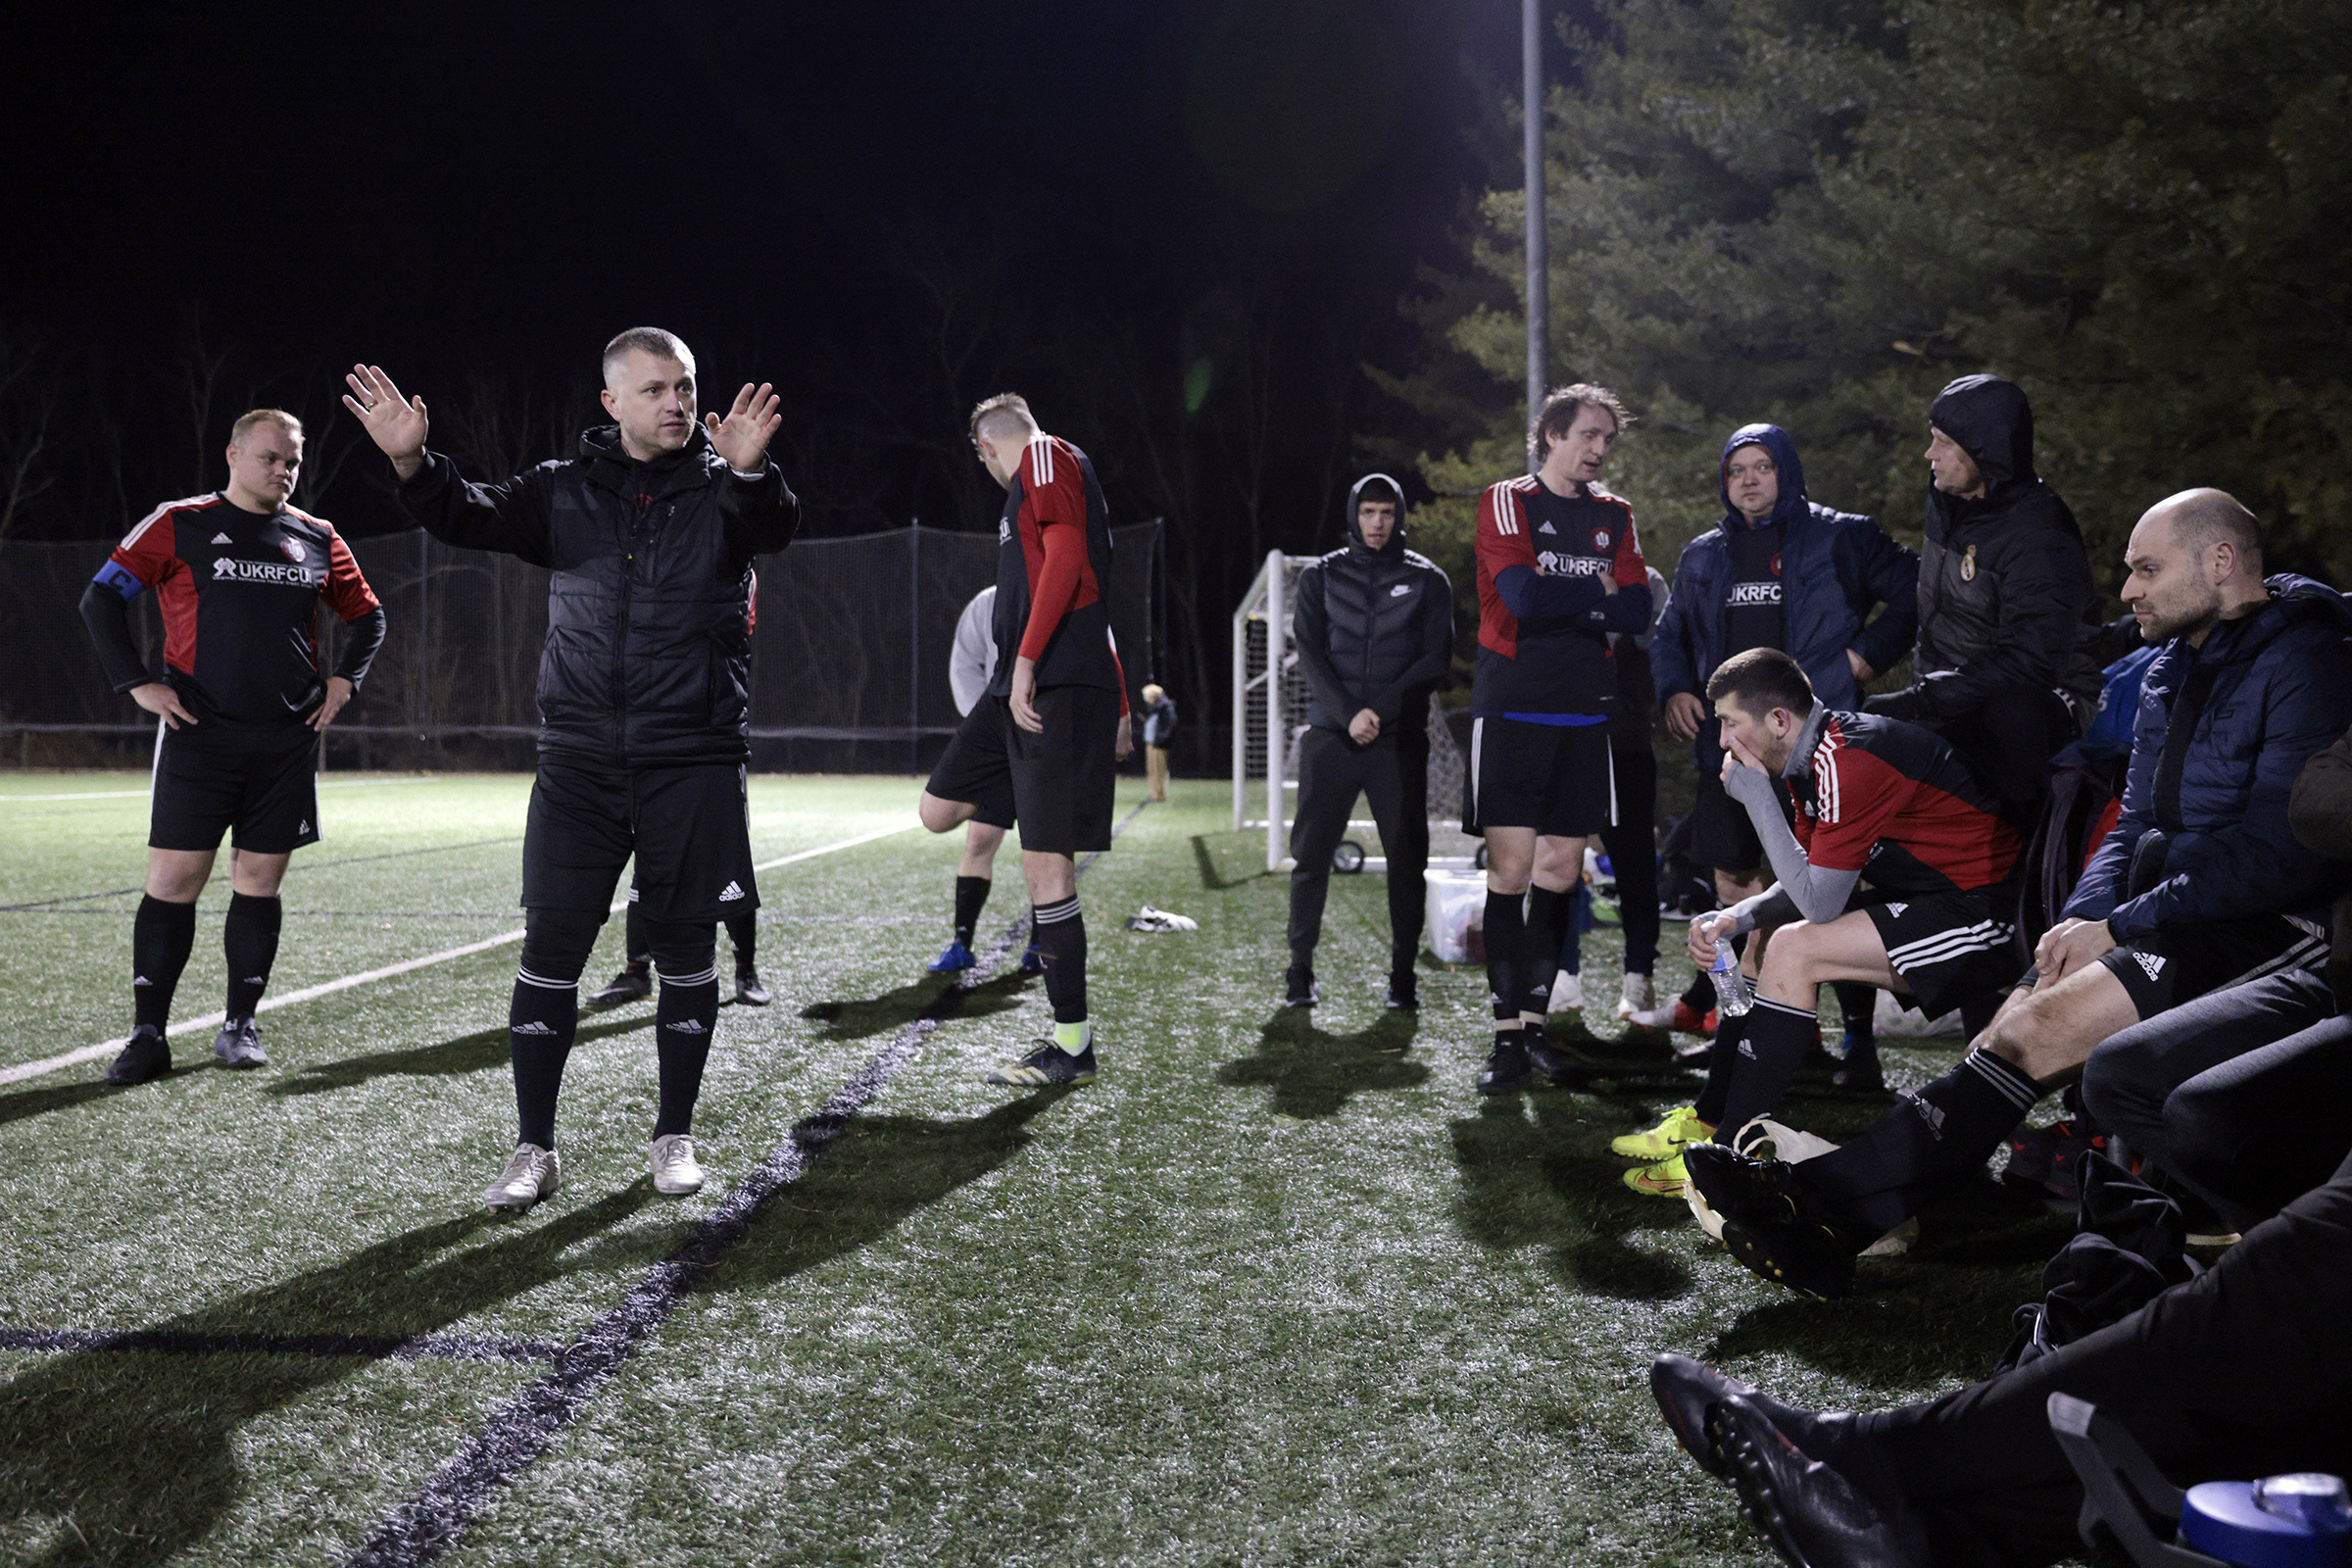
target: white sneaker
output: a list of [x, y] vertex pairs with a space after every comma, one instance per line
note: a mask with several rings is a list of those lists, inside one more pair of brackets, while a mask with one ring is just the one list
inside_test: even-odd
[[1547, 1012], [1580, 1011], [1586, 1004], [1580, 974], [1561, 971], [1556, 974], [1547, 1004]]
[[1622, 996], [1614, 1010], [1620, 1020], [1631, 1020], [1643, 1013], [1652, 1012], [1657, 1008], [1651, 978], [1643, 974], [1628, 973], [1623, 977]]
[[688, 1135], [674, 1134], [657, 1138], [649, 1145], [648, 1165], [656, 1192], [669, 1196], [686, 1196], [699, 1192], [705, 1181], [704, 1173], [696, 1158], [693, 1142]]
[[526, 1210], [541, 1199], [552, 1196], [559, 1189], [561, 1178], [560, 1158], [556, 1151], [524, 1142], [516, 1147], [500, 1179], [485, 1192], [483, 1201], [487, 1207]]

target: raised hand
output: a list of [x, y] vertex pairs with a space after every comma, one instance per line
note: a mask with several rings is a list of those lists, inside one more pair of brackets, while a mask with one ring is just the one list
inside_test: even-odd
[[763, 469], [768, 442], [782, 421], [777, 411], [780, 400], [766, 382], [757, 388], [746, 382], [723, 420], [715, 414], [705, 414], [706, 428], [713, 450], [734, 468], [745, 473]]
[[371, 440], [389, 457], [402, 480], [410, 477], [421, 467], [429, 423], [423, 399], [406, 399], [396, 385], [379, 367], [359, 365], [345, 378], [352, 391], [341, 400], [363, 424]]

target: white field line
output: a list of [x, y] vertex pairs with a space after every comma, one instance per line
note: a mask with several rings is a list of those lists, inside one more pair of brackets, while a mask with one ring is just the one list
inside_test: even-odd
[[[149, 789], [23, 796], [0, 795], [0, 805], [27, 802], [47, 802], [134, 798], [146, 798], [152, 793]], [[414, 784], [437, 781], [429, 777], [395, 777], [397, 778], [319, 781], [317, 788], [366, 787]]]
[[[495, 936], [363, 972], [348, 975], [281, 995], [266, 996], [257, 1005], [257, 1013], [305, 1002], [521, 941], [526, 933], [521, 927]], [[0, 1069], [0, 1085], [18, 1082], [117, 1053], [127, 1043], [124, 1037], [88, 1046], [46, 1058]], [[878, 830], [755, 864], [755, 872], [767, 870], [863, 845], [914, 829], [919, 823], [910, 822], [899, 827]], [[168, 1037], [216, 1029], [225, 1018], [218, 1011], [169, 1025]], [[608, 913], [618, 913], [626, 907], [625, 899], [612, 903]]]

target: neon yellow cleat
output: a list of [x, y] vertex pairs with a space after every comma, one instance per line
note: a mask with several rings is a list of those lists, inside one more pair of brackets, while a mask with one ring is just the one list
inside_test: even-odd
[[1671, 1157], [1650, 1165], [1634, 1168], [1624, 1173], [1623, 1180], [1631, 1191], [1656, 1197], [1682, 1198], [1689, 1182], [1684, 1157], [1678, 1153]]
[[1705, 1141], [1714, 1133], [1714, 1127], [1696, 1118], [1693, 1105], [1683, 1105], [1671, 1109], [1657, 1126], [1649, 1130], [1620, 1137], [1612, 1141], [1611, 1152], [1620, 1156], [1653, 1161], [1675, 1156], [1686, 1144]]

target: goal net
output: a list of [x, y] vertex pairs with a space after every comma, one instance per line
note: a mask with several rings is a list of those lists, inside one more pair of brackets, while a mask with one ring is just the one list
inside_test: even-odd
[[[1298, 576], [1316, 557], [1293, 556], [1272, 551], [1234, 613], [1232, 628], [1232, 807], [1234, 830], [1263, 829], [1268, 870], [1289, 869], [1288, 834], [1296, 814], [1299, 741], [1307, 726], [1309, 692], [1292, 635]], [[1454, 859], [1466, 864], [1471, 843], [1459, 833], [1464, 764], [1450, 730], [1433, 700], [1429, 720], [1428, 803], [1432, 813], [1432, 865]], [[1369, 842], [1371, 821], [1352, 822], [1349, 839]], [[1365, 869], [1382, 869], [1385, 863], [1377, 857], [1365, 860]]]

